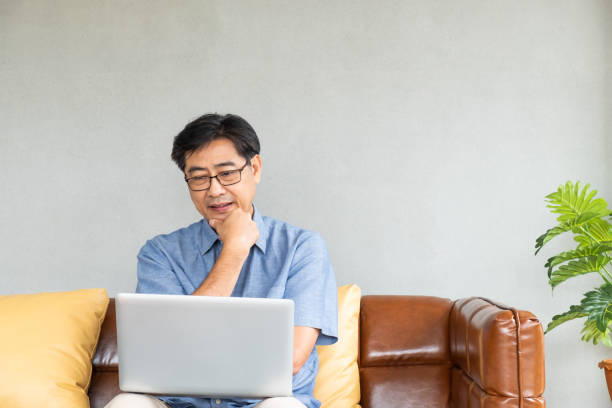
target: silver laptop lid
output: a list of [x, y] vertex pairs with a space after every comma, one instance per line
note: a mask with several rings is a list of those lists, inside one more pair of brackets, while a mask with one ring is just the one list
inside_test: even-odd
[[293, 337], [293, 301], [282, 299], [241, 298], [175, 295], [127, 294], [116, 295], [117, 334], [119, 365], [119, 386], [122, 391], [137, 392], [162, 395], [185, 395], [219, 397], [250, 397], [259, 398], [292, 395]]

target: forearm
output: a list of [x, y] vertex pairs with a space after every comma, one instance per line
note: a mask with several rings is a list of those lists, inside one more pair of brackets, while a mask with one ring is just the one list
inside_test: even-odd
[[302, 356], [299, 352], [294, 351], [293, 363], [292, 374], [293, 375], [297, 374], [301, 369], [305, 363], [307, 359]]
[[229, 248], [223, 248], [212, 269], [206, 278], [199, 287], [191, 295], [210, 296], [230, 296], [233, 291], [243, 265], [248, 255], [248, 251], [240, 250], [233, 250]]
[[307, 361], [317, 340], [320, 330], [315, 328], [300, 326], [294, 326], [294, 341], [293, 364], [293, 374], [295, 375]]

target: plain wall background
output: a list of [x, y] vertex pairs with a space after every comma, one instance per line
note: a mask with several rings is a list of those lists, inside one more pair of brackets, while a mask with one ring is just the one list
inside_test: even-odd
[[[570, 246], [570, 239], [558, 238], [536, 258], [532, 253], [536, 237], [555, 223], [542, 198], [568, 179], [593, 183], [605, 199], [612, 200], [612, 25], [612, 2], [601, 1], [317, 1], [204, 2], [200, 1], [0, 1], [0, 294], [106, 287], [110, 295], [135, 289], [136, 253], [147, 239], [198, 220], [180, 173], [169, 158], [172, 138], [189, 121], [207, 111], [239, 113], [252, 123], [261, 138], [264, 174], [255, 202], [263, 213], [318, 232], [326, 238], [339, 284], [357, 283], [366, 294], [425, 294], [454, 298], [481, 295], [534, 312], [545, 323], [580, 299], [581, 294], [598, 282], [597, 276], [568, 280], [551, 295], [543, 265], [548, 257]], [[608, 406], [604, 377], [595, 363], [612, 355], [612, 350], [579, 341], [580, 322], [571, 322], [546, 335], [547, 399], [549, 407]]]

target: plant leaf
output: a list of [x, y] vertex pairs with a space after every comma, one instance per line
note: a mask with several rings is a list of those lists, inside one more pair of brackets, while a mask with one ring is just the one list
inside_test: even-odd
[[[599, 241], [612, 241], [611, 224], [600, 218], [611, 216], [612, 212], [607, 208], [607, 202], [600, 198], [595, 199], [598, 190], [590, 190], [590, 184], [585, 185], [581, 190], [579, 181], [573, 184], [569, 181], [564, 185], [559, 186], [557, 191], [546, 196], [547, 205], [553, 213], [561, 214], [557, 219], [560, 224], [548, 230], [536, 239], [536, 255], [542, 247], [554, 237], [564, 232], [571, 230], [579, 236], [574, 239], [579, 243], [579, 247], [584, 247], [595, 243], [589, 234]], [[588, 234], [583, 229], [587, 230]]]
[[570, 278], [575, 276], [584, 275], [589, 273], [601, 271], [604, 266], [609, 263], [611, 259], [607, 255], [594, 255], [571, 261], [567, 264], [561, 266], [552, 272], [548, 283], [554, 288], [561, 283]]
[[543, 234], [536, 239], [536, 244], [535, 246], [536, 250], [535, 254], [537, 255], [541, 248], [554, 237], [572, 229], [568, 225], [563, 224], [552, 228], [548, 230]]
[[609, 222], [604, 219], [595, 220], [585, 227], [591, 236], [592, 236], [601, 243], [607, 241], [612, 241], [612, 226]]
[[549, 258], [544, 266], [548, 268], [548, 276], [550, 279], [553, 268], [558, 265], [564, 262], [593, 255], [597, 255], [602, 253], [607, 252], [612, 250], [612, 241], [609, 241], [596, 244], [585, 247], [579, 248], [575, 250], [570, 250]]
[[604, 283], [602, 286], [592, 291], [587, 292], [581, 302], [581, 306], [584, 312], [588, 313], [588, 320], [595, 322], [598, 330], [603, 333], [607, 330], [612, 318], [612, 284]]
[[575, 235], [573, 239], [578, 243], [577, 249], [578, 247], [578, 249], [587, 247], [591, 245], [593, 240], [589, 237], [586, 235], [582, 234], [580, 235]]
[[599, 219], [600, 215], [596, 213], [587, 212], [572, 219], [567, 222], [554, 227], [550, 229], [536, 239], [536, 250], [535, 254], [537, 254], [544, 245], [556, 236], [564, 232], [572, 230], [576, 233], [583, 233], [579, 228], [595, 223], [602, 220]]
[[612, 242], [612, 226], [606, 219], [597, 219], [591, 221], [589, 224], [584, 226], [584, 230], [578, 229], [574, 232], [578, 235], [574, 236], [574, 240], [578, 243], [578, 248], [582, 248], [593, 245], [594, 242], [604, 243], [608, 242]]
[[558, 187], [557, 191], [546, 196], [548, 203], [547, 207], [551, 208], [551, 212], [561, 214], [557, 219], [559, 223], [566, 223], [588, 212], [595, 213], [599, 217], [610, 215], [610, 211], [607, 208], [607, 204], [602, 198], [594, 199], [597, 193], [597, 189], [589, 191], [590, 185], [586, 184], [580, 191], [580, 182], [578, 181], [574, 184], [567, 180], [566, 184]]
[[571, 305], [569, 311], [558, 315], [553, 316], [552, 320], [548, 325], [545, 331], [545, 334], [563, 323], [574, 319], [584, 317], [589, 315], [583, 310], [582, 306], [578, 305]]
[[581, 339], [587, 342], [591, 342], [596, 345], [600, 342], [606, 346], [612, 347], [612, 341], [610, 337], [610, 329], [606, 328], [605, 332], [601, 332], [597, 327], [595, 321], [591, 320], [586, 320], [583, 328], [581, 332], [583, 335]]

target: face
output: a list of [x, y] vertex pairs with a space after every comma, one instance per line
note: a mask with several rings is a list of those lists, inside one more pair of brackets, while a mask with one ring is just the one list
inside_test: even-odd
[[[196, 208], [201, 215], [208, 220], [214, 219], [223, 220], [234, 210], [238, 207], [252, 215], [253, 211], [252, 203], [256, 190], [256, 186], [261, 178], [261, 159], [259, 155], [255, 155], [250, 161], [250, 165], [245, 167], [241, 173], [241, 181], [236, 184], [225, 186], [221, 185], [217, 179], [211, 179], [211, 184], [209, 190], [199, 191], [190, 191], [191, 198]], [[245, 165], [246, 159], [239, 155], [233, 144], [229, 139], [222, 138], [216, 140], [186, 156], [185, 174], [187, 178], [198, 176], [214, 176], [224, 171], [240, 169]]]

